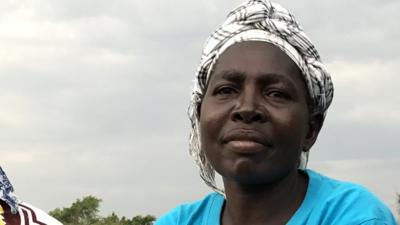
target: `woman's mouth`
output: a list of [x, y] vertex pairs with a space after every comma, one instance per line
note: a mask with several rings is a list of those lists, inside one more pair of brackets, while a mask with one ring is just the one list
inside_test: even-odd
[[240, 154], [246, 154], [248, 155], [257, 153], [271, 148], [272, 146], [265, 136], [261, 133], [255, 130], [245, 129], [233, 129], [224, 136], [223, 141], [224, 145], [231, 151]]
[[255, 141], [249, 140], [230, 140], [232, 141], [228, 141], [226, 144], [231, 151], [240, 154], [255, 154], [261, 151], [265, 150], [266, 146]]

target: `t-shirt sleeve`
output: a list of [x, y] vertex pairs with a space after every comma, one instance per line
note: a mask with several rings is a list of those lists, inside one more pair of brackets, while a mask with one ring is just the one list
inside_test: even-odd
[[[162, 216], [156, 221], [154, 225], [190, 225], [213, 224], [218, 224], [219, 218], [219, 213], [222, 207], [224, 200], [223, 196], [216, 193], [211, 193], [201, 200], [190, 203], [182, 204], [178, 206], [174, 209], [170, 211], [166, 214]], [[215, 213], [209, 213], [213, 211]]]
[[370, 219], [372, 220], [365, 221], [357, 225], [397, 225], [398, 223], [397, 224], [394, 218], [387, 218], [386, 220], [374, 219]]
[[153, 224], [156, 225], [177, 225], [176, 222], [176, 220], [170, 215], [165, 215], [156, 220], [157, 221]]
[[178, 225], [177, 223], [179, 215], [179, 209], [178, 207], [165, 214], [159, 218], [155, 221], [154, 225]]

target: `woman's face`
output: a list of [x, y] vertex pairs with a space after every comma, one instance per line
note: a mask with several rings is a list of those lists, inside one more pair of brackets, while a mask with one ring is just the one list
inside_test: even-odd
[[300, 154], [303, 149], [309, 149], [314, 142], [318, 133], [318, 129], [313, 118], [309, 114], [307, 105], [305, 84], [297, 66], [285, 53], [273, 45], [263, 42], [252, 41], [235, 44], [226, 50], [219, 58], [209, 82], [200, 110], [200, 132], [202, 148], [211, 164], [224, 178], [248, 184], [269, 183], [284, 177], [297, 169]]

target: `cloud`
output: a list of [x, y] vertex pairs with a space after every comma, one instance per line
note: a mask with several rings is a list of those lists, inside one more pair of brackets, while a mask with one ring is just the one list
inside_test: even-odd
[[374, 126], [380, 126], [384, 125], [388, 126], [400, 124], [400, 108], [397, 102], [400, 102], [400, 98], [397, 92], [397, 84], [400, 83], [400, 78], [397, 74], [397, 69], [400, 65], [400, 60], [386, 61], [372, 61], [366, 60], [364, 63], [336, 61], [329, 64], [336, 89], [335, 98], [336, 117], [342, 120], [353, 123], [359, 123]]
[[395, 40], [400, 38], [400, 33], [397, 22], [400, 18], [400, 16], [397, 12], [400, 6], [400, 2], [391, 0], [387, 1], [379, 1], [373, 0], [361, 2], [355, 0], [323, 1], [316, 0], [304, 2], [282, 1], [279, 2], [293, 12], [300, 23], [316, 45], [324, 59], [328, 61], [334, 60], [355, 61], [367, 59], [386, 59], [399, 58], [396, 49], [400, 49], [399, 42]]

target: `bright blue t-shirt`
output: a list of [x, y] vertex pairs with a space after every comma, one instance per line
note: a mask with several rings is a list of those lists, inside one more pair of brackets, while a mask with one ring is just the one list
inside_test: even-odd
[[[309, 178], [309, 181], [305, 197], [301, 205], [289, 221], [287, 225], [397, 225], [391, 212], [378, 198], [361, 186], [328, 178], [311, 170], [305, 170]], [[208, 194], [204, 199], [193, 203], [181, 205], [171, 211], [157, 220], [155, 225], [220, 225], [221, 212], [225, 201], [223, 196], [216, 193]]]

